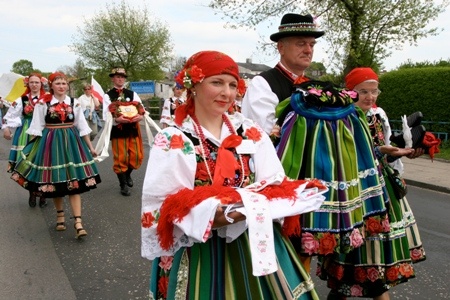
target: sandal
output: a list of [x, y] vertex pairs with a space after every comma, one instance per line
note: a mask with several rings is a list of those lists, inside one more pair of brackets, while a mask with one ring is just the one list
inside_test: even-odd
[[[81, 224], [81, 216], [75, 216], [73, 217], [75, 220], [74, 227], [76, 230], [76, 236], [75, 236], [77, 239], [87, 235], [87, 233], [85, 229], [84, 230]], [[78, 224], [80, 224], [80, 227], [75, 226]], [[77, 219], [80, 219], [80, 221], [77, 221]]]
[[[58, 210], [57, 213], [57, 217], [56, 230], [58, 231], [62, 231], [66, 230], [66, 228], [64, 218], [64, 210]], [[57, 222], [61, 219], [64, 220], [61, 222]]]

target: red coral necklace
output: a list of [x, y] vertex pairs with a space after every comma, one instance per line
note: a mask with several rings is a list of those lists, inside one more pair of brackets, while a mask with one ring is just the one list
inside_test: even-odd
[[[199, 139], [200, 148], [202, 157], [206, 167], [208, 175], [210, 179], [211, 183], [213, 183], [213, 177], [215, 169], [215, 162], [211, 156], [211, 151], [215, 150], [213, 146], [212, 146], [207, 142], [201, 126], [196, 116], [194, 115], [190, 115], [193, 121], [194, 129]], [[241, 154], [238, 154], [238, 158], [241, 170], [240, 174], [233, 180], [225, 180], [225, 186], [236, 186], [241, 187], [244, 181], [244, 165], [243, 160]], [[237, 134], [231, 122], [227, 116], [223, 113], [222, 118], [223, 120], [229, 130], [231, 134]]]

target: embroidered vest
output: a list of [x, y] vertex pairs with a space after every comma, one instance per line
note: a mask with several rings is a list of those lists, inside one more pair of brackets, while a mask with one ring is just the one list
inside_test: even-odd
[[[112, 126], [112, 128], [110, 138], [111, 139], [118, 138], [135, 137], [139, 136], [137, 127], [140, 124], [136, 123], [124, 123], [119, 127], [116, 125]], [[107, 92], [111, 101], [111, 102], [118, 101], [119, 94], [115, 88], [113, 88]], [[134, 92], [132, 91], [127, 89], [123, 89], [122, 94], [123, 92], [123, 96], [125, 99], [129, 98], [131, 102], [132, 100], [133, 102]]]

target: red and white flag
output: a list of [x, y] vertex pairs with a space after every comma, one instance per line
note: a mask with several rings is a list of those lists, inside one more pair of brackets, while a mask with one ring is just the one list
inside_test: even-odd
[[92, 89], [92, 94], [101, 102], [103, 102], [104, 91], [98, 82], [92, 77], [91, 81]]

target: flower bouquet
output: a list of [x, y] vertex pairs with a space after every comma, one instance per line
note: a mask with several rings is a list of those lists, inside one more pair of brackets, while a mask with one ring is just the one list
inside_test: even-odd
[[109, 110], [115, 119], [116, 118], [122, 116], [126, 118], [131, 119], [135, 117], [137, 115], [143, 115], [145, 114], [145, 110], [143, 106], [140, 102], [136, 101], [131, 101], [127, 102], [121, 101], [115, 101], [110, 104], [109, 109]]

